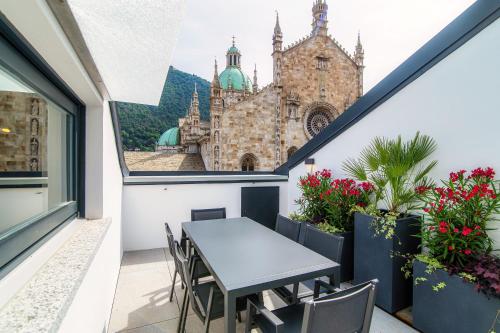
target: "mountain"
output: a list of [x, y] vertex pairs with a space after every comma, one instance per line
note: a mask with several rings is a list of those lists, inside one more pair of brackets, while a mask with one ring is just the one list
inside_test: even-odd
[[196, 81], [199, 98], [199, 107], [202, 120], [209, 120], [209, 107], [210, 83], [206, 80], [193, 74], [187, 73], [170, 66], [164, 86], [161, 98], [158, 106], [120, 102], [117, 103], [117, 107], [121, 130], [123, 146], [123, 150], [130, 150], [153, 151], [155, 143], [163, 132], [173, 127], [177, 127], [179, 118], [185, 116], [189, 106]]

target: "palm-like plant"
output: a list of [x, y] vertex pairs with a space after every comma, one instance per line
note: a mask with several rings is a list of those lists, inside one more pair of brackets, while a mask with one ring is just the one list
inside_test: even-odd
[[390, 139], [382, 137], [377, 137], [362, 152], [360, 158], [347, 160], [343, 165], [343, 169], [349, 176], [361, 181], [369, 181], [376, 186], [374, 205], [382, 201], [390, 213], [404, 214], [419, 207], [415, 189], [420, 186], [430, 186], [433, 182], [426, 176], [437, 164], [436, 160], [425, 162], [437, 148], [435, 141], [430, 137], [417, 132], [412, 140], [404, 142], [400, 136], [396, 139]]

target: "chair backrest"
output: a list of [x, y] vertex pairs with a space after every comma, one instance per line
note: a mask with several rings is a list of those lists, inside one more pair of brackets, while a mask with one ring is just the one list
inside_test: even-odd
[[218, 219], [222, 219], [226, 218], [226, 209], [224, 208], [216, 208], [212, 209], [195, 209], [191, 210], [191, 221], [207, 220]]
[[168, 245], [169, 253], [170, 253], [173, 258], [175, 254], [175, 247], [173, 234], [168, 223], [165, 223], [165, 228], [167, 236]]
[[318, 229], [312, 225], [305, 225], [304, 238], [302, 244], [306, 247], [336, 262], [341, 264], [342, 249], [343, 245], [344, 238], [341, 236], [330, 234], [322, 231]]
[[275, 231], [288, 238], [296, 242], [298, 241], [300, 230], [301, 227], [300, 222], [294, 221], [290, 219], [279, 214], [278, 213], [276, 222]]
[[302, 329], [300, 333], [330, 333], [334, 327], [336, 333], [352, 333], [356, 332], [363, 333], [369, 333], [375, 300], [375, 291], [378, 280], [373, 280], [345, 290], [309, 301], [305, 305]]

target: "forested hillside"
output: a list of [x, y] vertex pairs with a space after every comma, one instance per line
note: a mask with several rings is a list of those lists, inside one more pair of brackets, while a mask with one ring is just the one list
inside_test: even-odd
[[170, 128], [178, 126], [178, 119], [185, 116], [190, 104], [195, 82], [196, 81], [199, 98], [201, 116], [203, 120], [208, 120], [209, 116], [209, 106], [210, 84], [209, 82], [197, 76], [178, 70], [171, 66], [168, 73], [163, 89], [162, 95], [158, 106], [118, 102], [118, 114], [120, 121], [123, 145], [123, 150], [130, 150], [153, 151], [155, 143], [163, 132]]

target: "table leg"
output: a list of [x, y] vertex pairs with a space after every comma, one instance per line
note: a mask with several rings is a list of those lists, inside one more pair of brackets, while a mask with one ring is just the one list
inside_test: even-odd
[[330, 284], [334, 286], [334, 288], [340, 288], [340, 267], [337, 268], [332, 276], [330, 276]]
[[224, 327], [224, 332], [227, 333], [235, 333], [236, 331], [236, 324], [235, 320], [236, 314], [236, 298], [228, 293], [226, 292], [224, 296], [224, 320], [225, 324]]

